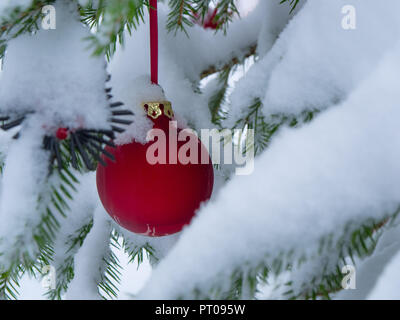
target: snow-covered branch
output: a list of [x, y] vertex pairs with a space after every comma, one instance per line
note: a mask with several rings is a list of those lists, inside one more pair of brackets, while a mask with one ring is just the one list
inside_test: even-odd
[[[196, 292], [200, 297], [218, 297], [230, 288], [231, 277], [237, 269], [255, 269], [262, 265], [272, 269], [275, 260], [296, 262], [303, 258], [309, 259], [318, 258], [319, 241], [326, 235], [333, 234], [330, 254], [340, 259], [341, 253], [336, 251], [336, 244], [346, 227], [354, 231], [368, 221], [379, 221], [394, 214], [398, 210], [400, 197], [400, 168], [398, 160], [400, 147], [397, 126], [399, 92], [396, 87], [399, 77], [396, 71], [400, 66], [397, 58], [400, 50], [397, 46], [385, 59], [367, 80], [343, 103], [321, 115], [309, 125], [295, 130], [286, 130], [277, 137], [266, 152], [259, 157], [255, 164], [256, 174], [248, 177], [236, 177], [224, 189], [214, 203], [209, 203], [199, 214], [191, 226], [187, 228], [178, 242], [166, 259], [160, 263], [147, 286], [141, 294], [141, 298], [160, 298], [195, 297]], [[191, 253], [196, 246], [196, 255]]]

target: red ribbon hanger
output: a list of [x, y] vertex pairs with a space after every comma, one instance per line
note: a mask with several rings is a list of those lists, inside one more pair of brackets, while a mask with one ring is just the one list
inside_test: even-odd
[[150, 4], [149, 12], [150, 18], [150, 46], [151, 78], [151, 82], [154, 84], [158, 84], [158, 25], [157, 4], [157, 0], [150, 0], [149, 4]]

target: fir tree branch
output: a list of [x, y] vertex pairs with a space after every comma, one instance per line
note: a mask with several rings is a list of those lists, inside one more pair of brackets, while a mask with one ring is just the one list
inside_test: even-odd
[[[171, 32], [184, 31], [187, 35], [186, 27], [190, 27], [193, 26], [195, 21], [199, 18], [203, 21], [206, 15], [211, 9], [211, 0], [169, 0], [170, 14], [169, 12], [167, 23], [167, 29]], [[218, 10], [214, 20], [218, 22], [216, 29], [226, 32], [228, 24], [230, 23], [235, 15], [240, 15], [235, 4], [235, 0], [220, 0], [215, 3], [215, 8]]]
[[22, 34], [27, 33], [31, 33], [39, 29], [37, 21], [43, 17], [42, 8], [46, 5], [54, 3], [55, 0], [33, 0], [32, 4], [25, 10], [21, 10], [21, 8], [17, 6], [11, 10], [11, 12], [6, 16], [0, 17], [0, 59], [3, 58], [6, 47], [6, 44], [8, 40], [15, 38]]
[[104, 266], [102, 267], [101, 278], [98, 284], [99, 292], [103, 299], [112, 298], [110, 299], [117, 298], [118, 294], [118, 286], [120, 283], [121, 270], [122, 268], [117, 257], [110, 247], [115, 247], [119, 251], [121, 247], [119, 243], [119, 236], [117, 232], [111, 230], [109, 247], [107, 253], [104, 255], [103, 260]]
[[[260, 258], [261, 262], [257, 267], [251, 267], [246, 264], [236, 268], [230, 275], [230, 280], [228, 285], [222, 283], [217, 280], [207, 293], [195, 287], [193, 291], [184, 296], [176, 297], [182, 299], [190, 297], [197, 299], [255, 299], [260, 284], [266, 284], [271, 275], [278, 276], [284, 272], [291, 272], [295, 276], [296, 270], [295, 266], [300, 266], [306, 262], [313, 261], [319, 270], [311, 279], [302, 278], [301, 288], [300, 292], [295, 291], [294, 286], [299, 287], [298, 283], [291, 281], [281, 284], [287, 289], [283, 294], [289, 299], [330, 299], [331, 295], [343, 289], [341, 283], [343, 276], [340, 266], [347, 265], [346, 257], [350, 257], [355, 267], [355, 257], [364, 258], [371, 255], [374, 251], [382, 233], [389, 228], [393, 227], [400, 210], [395, 212], [378, 221], [368, 219], [360, 223], [356, 222], [349, 222], [344, 228], [341, 237], [335, 238], [331, 235], [322, 238], [320, 248], [315, 256], [301, 255], [297, 254], [297, 258], [293, 257], [294, 252], [290, 250], [283, 252], [276, 258], [271, 260], [266, 256]], [[321, 263], [327, 256], [337, 263], [332, 266]]]
[[[250, 129], [254, 129], [254, 152], [257, 154], [267, 148], [272, 138], [284, 124], [290, 127], [296, 127], [304, 123], [310, 122], [320, 111], [316, 109], [303, 111], [298, 115], [273, 114], [266, 118], [262, 111], [263, 105], [260, 99], [255, 99], [253, 104], [248, 107], [247, 111], [234, 125], [233, 129], [237, 129], [239, 128], [243, 130]], [[250, 145], [247, 142], [246, 145]], [[246, 136], [244, 136], [245, 140]]]
[[194, 12], [195, 13], [193, 6], [193, 2], [189, 0], [169, 0], [170, 13], [169, 13], [166, 27], [170, 31], [177, 32], [178, 30], [186, 32], [185, 26], [193, 26], [195, 18]]
[[233, 65], [237, 65], [243, 63], [244, 60], [256, 54], [256, 50], [257, 46], [253, 45], [243, 51], [247, 52], [243, 56], [239, 57], [235, 57], [221, 66], [218, 66], [214, 65], [209, 67], [203, 71], [202, 71], [200, 75], [200, 79], [203, 79], [211, 75], [216, 73], [221, 72], [227, 69], [232, 68]]
[[[16, 239], [13, 246], [7, 254], [9, 267], [4, 271], [0, 265], [0, 270], [5, 280], [4, 283], [14, 283], [18, 285], [19, 275], [21, 274], [21, 270], [26, 271], [35, 276], [41, 272], [41, 267], [45, 265], [50, 265], [54, 254], [53, 247], [53, 242], [61, 225], [59, 219], [65, 217], [69, 209], [68, 202], [72, 200], [71, 190], [76, 190], [74, 186], [79, 181], [66, 166], [60, 170], [53, 170], [53, 174], [48, 177], [48, 188], [41, 193], [38, 200], [38, 206], [36, 214], [41, 213], [41, 218], [36, 226], [30, 226], [33, 228], [32, 239], [32, 243], [34, 243], [34, 250], [27, 251], [25, 243], [19, 238]], [[5, 292], [0, 289], [0, 295], [7, 296]], [[9, 290], [5, 284], [2, 290]], [[13, 282], [8, 281], [10, 278]]]
[[[332, 242], [333, 234], [327, 236], [321, 239], [319, 251], [318, 273], [313, 275], [312, 278], [303, 278], [300, 291], [293, 288], [293, 282], [290, 281], [284, 285], [288, 288], [284, 294], [290, 299], [331, 299], [332, 294], [336, 293], [343, 290], [342, 281], [344, 276], [341, 271], [341, 267], [347, 264], [347, 257], [356, 266], [355, 258], [364, 258], [372, 255], [380, 238], [385, 231], [394, 226], [400, 210], [399, 209], [391, 215], [379, 221], [366, 221], [360, 227], [355, 230], [351, 230], [350, 223], [346, 226], [342, 235], [336, 243], [336, 248], [333, 247], [334, 243]], [[339, 262], [334, 266], [328, 266], [328, 263], [321, 265], [320, 261], [328, 261], [334, 259]], [[331, 255], [332, 251], [336, 252], [338, 248], [339, 255], [332, 257]]]
[[217, 26], [217, 30], [221, 29], [226, 33], [228, 25], [232, 20], [232, 19], [235, 15], [240, 16], [239, 12], [235, 4], [235, 0], [219, 0], [216, 6], [217, 10], [217, 13], [214, 19], [218, 22]]
[[202, 72], [200, 78], [202, 79], [213, 74], [218, 73], [218, 84], [214, 87], [216, 88], [213, 93], [210, 97], [208, 103], [211, 115], [211, 121], [215, 124], [221, 128], [221, 121], [225, 119], [227, 112], [223, 107], [226, 102], [228, 87], [228, 82], [230, 77], [235, 70], [241, 65], [250, 57], [255, 55], [256, 51], [256, 46], [252, 46], [243, 57], [237, 57], [233, 58], [227, 63], [218, 69], [214, 66], [212, 66], [206, 70]]
[[0, 269], [0, 300], [16, 300], [19, 294], [19, 281], [24, 273], [24, 271], [22, 267], [18, 265], [12, 266], [6, 271]]
[[212, 123], [220, 127], [221, 127], [221, 122], [225, 117], [226, 112], [223, 111], [223, 106], [226, 102], [226, 98], [228, 89], [228, 85], [229, 77], [234, 68], [235, 67], [231, 67], [221, 71], [219, 75], [217, 80], [218, 84], [216, 85], [216, 89], [209, 99], [208, 104], [211, 115], [211, 119]]
[[62, 262], [59, 263], [57, 268], [56, 289], [49, 289], [46, 293], [47, 297], [52, 300], [57, 299], [61, 299], [63, 294], [67, 291], [68, 286], [74, 276], [74, 257], [77, 252], [82, 245], [86, 237], [92, 228], [93, 226], [93, 217], [88, 222], [84, 221], [82, 226], [79, 228], [72, 234], [67, 237], [67, 241], [65, 244], [68, 250], [64, 253]]
[[296, 8], [300, 1], [301, 0], [281, 0], [280, 3], [281, 4], [285, 3], [289, 3], [290, 7], [291, 5], [291, 9], [290, 13], [292, 13]]
[[177, 24], [180, 26], [182, 26], [182, 20], [183, 12], [185, 1], [186, 0], [180, 0], [181, 3], [179, 9], [179, 15]]
[[153, 247], [148, 243], [147, 243], [140, 245], [135, 244], [130, 240], [126, 237], [125, 236], [124, 238], [123, 233], [119, 235], [122, 237], [122, 247], [124, 251], [128, 254], [129, 258], [129, 263], [133, 263], [137, 258], [137, 268], [140, 268], [139, 267], [144, 260], [145, 256], [147, 256], [147, 258], [152, 258], [156, 260], [158, 260], [156, 253]]
[[87, 39], [90, 41], [90, 46], [93, 50], [94, 55], [100, 55], [105, 54], [109, 60], [117, 48], [117, 43], [123, 45], [124, 41], [124, 32], [126, 29], [130, 35], [133, 31], [144, 18], [145, 7], [149, 7], [148, 0], [99, 0], [98, 4], [95, 8], [91, 2], [88, 6], [81, 8], [80, 11], [82, 21], [92, 28], [94, 28], [98, 31]]

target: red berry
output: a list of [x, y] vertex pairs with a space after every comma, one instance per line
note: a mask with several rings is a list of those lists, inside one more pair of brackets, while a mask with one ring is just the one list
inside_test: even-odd
[[66, 140], [64, 139], [68, 138], [69, 130], [66, 128], [58, 128], [56, 132], [56, 135], [57, 139], [62, 140]]

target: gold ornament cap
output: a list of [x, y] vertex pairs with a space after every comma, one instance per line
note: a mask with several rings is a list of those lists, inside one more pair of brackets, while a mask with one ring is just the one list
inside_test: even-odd
[[172, 108], [171, 102], [167, 101], [153, 101], [151, 102], [143, 102], [142, 105], [148, 116], [155, 120], [156, 119], [158, 118], [163, 114], [169, 118], [169, 119], [173, 119], [174, 115]]

